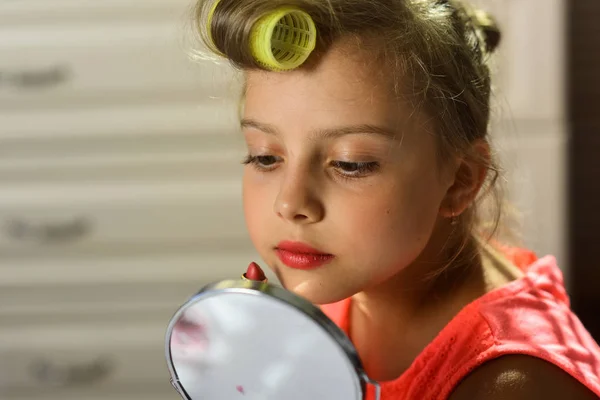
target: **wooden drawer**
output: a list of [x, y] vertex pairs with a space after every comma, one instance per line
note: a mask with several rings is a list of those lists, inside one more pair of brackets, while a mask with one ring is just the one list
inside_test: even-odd
[[[51, 306], [48, 301], [36, 294], [36, 289], [50, 287], [59, 288], [68, 285], [126, 285], [136, 285], [161, 282], [165, 284], [172, 283], [190, 282], [190, 288], [200, 287], [208, 282], [224, 279], [238, 278], [246, 268], [250, 261], [260, 261], [247, 240], [242, 239], [234, 243], [229, 243], [229, 247], [214, 245], [209, 245], [204, 248], [200, 246], [189, 246], [195, 249], [174, 246], [170, 249], [163, 247], [158, 250], [149, 245], [145, 252], [135, 246], [127, 253], [122, 249], [112, 250], [108, 248], [91, 254], [64, 255], [65, 251], [51, 253], [42, 257], [29, 256], [21, 257], [14, 257], [3, 255], [0, 270], [2, 276], [0, 288], [7, 288], [28, 290], [32, 298], [24, 304], [45, 304]], [[69, 298], [69, 292], [57, 296], [58, 304], [64, 306], [64, 299]], [[110, 291], [105, 291], [105, 296], [110, 297]], [[16, 308], [29, 306], [15, 304]], [[187, 294], [187, 290], [181, 293]]]
[[24, 393], [20, 392], [8, 394], [3, 394], [2, 400], [82, 400], [80, 399], [90, 400], [181, 400], [181, 398], [170, 385], [164, 383], [157, 387], [145, 385], [142, 387], [132, 388], [128, 391], [121, 390], [119, 391], [106, 391], [94, 390], [96, 391], [67, 390], [56, 393], [39, 392], [35, 393]]
[[80, 182], [105, 181], [115, 182], [168, 181], [173, 179], [182, 180], [214, 180], [216, 175], [221, 179], [231, 179], [240, 177], [243, 171], [240, 162], [243, 158], [238, 151], [224, 151], [210, 154], [199, 152], [187, 154], [163, 154], [123, 155], [98, 155], [89, 157], [77, 156], [62, 158], [48, 157], [37, 159], [0, 159], [0, 184], [17, 183]]
[[[17, 326], [48, 325], [54, 326], [69, 323], [78, 323], [83, 325], [97, 322], [98, 318], [115, 323], [121, 323], [133, 320], [156, 321], [163, 321], [170, 318], [171, 314], [193, 294], [208, 283], [227, 278], [237, 278], [244, 269], [242, 265], [228, 265], [219, 270], [207, 269], [202, 261], [204, 257], [199, 254], [196, 258], [197, 269], [204, 269], [198, 278], [194, 278], [195, 272], [191, 270], [187, 280], [168, 280], [152, 282], [104, 282], [83, 281], [86, 277], [86, 264], [81, 263], [79, 275], [81, 282], [76, 285], [66, 283], [50, 282], [45, 286], [38, 282], [15, 284], [16, 274], [12, 275], [12, 284], [1, 285], [0, 296], [0, 330]], [[113, 264], [126, 269], [132, 263], [114, 261]], [[176, 256], [171, 263], [177, 264]], [[252, 256], [246, 255], [247, 260], [251, 260]]]
[[[163, 249], [163, 254], [141, 254], [116, 257], [107, 255], [91, 257], [57, 257], [53, 259], [5, 259], [0, 268], [2, 279], [0, 287], [0, 329], [37, 324], [58, 325], [66, 322], [86, 324], [95, 322], [97, 318], [93, 313], [113, 323], [139, 319], [150, 320], [154, 318], [168, 319], [174, 311], [190, 297], [207, 284], [225, 279], [238, 279], [250, 261], [262, 261], [248, 242], [241, 241], [227, 249], [212, 249], [212, 253], [208, 251], [174, 249], [169, 253]], [[266, 272], [272, 281], [277, 282], [270, 270]]]
[[209, 181], [227, 179], [240, 179], [243, 172], [242, 160], [247, 152], [241, 135], [237, 133], [208, 135], [180, 134], [166, 133], [134, 137], [127, 135], [122, 136], [111, 134], [89, 138], [79, 137], [62, 137], [33, 139], [19, 138], [4, 139], [0, 148], [0, 182], [2, 186], [13, 184], [23, 185], [28, 184], [70, 183], [113, 182], [168, 182], [174, 179], [192, 181]]
[[168, 321], [161, 323], [142, 323], [132, 322], [115, 325], [109, 325], [100, 321], [95, 324], [80, 324], [56, 326], [37, 326], [26, 329], [16, 329], [4, 328], [0, 334], [0, 390], [3, 394], [2, 399], [27, 395], [46, 398], [77, 391], [85, 399], [96, 393], [115, 391], [146, 392], [148, 387], [158, 388], [165, 393], [169, 393], [169, 378], [164, 355], [164, 335]]
[[75, 23], [84, 18], [86, 22], [101, 19], [111, 18], [146, 19], [164, 19], [168, 17], [181, 17], [187, 13], [194, 4], [194, 0], [104, 0], [100, 1], [90, 0], [54, 0], [50, 2], [43, 0], [0, 0], [0, 26], [6, 26], [10, 24], [21, 25], [28, 23], [50, 22], [63, 23], [71, 21]]
[[[0, 155], [8, 154], [4, 145], [21, 144], [25, 141], [44, 140], [44, 144], [55, 151], [61, 151], [61, 147], [51, 143], [63, 143], [67, 140], [75, 139], [80, 141], [73, 143], [84, 145], [80, 140], [105, 140], [138, 139], [137, 146], [145, 146], [144, 139], [150, 136], [174, 137], [174, 142], [170, 146], [177, 145], [177, 135], [202, 135], [236, 133], [240, 131], [236, 106], [238, 102], [236, 98], [228, 101], [206, 99], [206, 102], [173, 102], [166, 104], [137, 104], [133, 105], [109, 104], [88, 108], [42, 109], [33, 111], [0, 109], [0, 139], [3, 144], [0, 148]], [[30, 142], [25, 144], [32, 151], [40, 151], [35, 142]]]
[[[2, 186], [12, 183], [26, 184], [31, 183], [112, 181], [168, 181], [172, 179], [202, 180], [239, 178], [244, 170], [241, 161], [247, 152], [242, 135], [233, 120], [229, 125], [232, 131], [225, 132], [227, 125], [226, 110], [215, 105], [200, 108], [195, 114], [192, 106], [187, 108], [188, 112], [175, 113], [176, 107], [161, 111], [154, 110], [153, 122], [160, 122], [161, 116], [165, 126], [172, 116], [183, 125], [197, 121], [199, 127], [196, 132], [172, 130], [155, 125], [151, 128], [139, 113], [124, 114], [116, 126], [109, 122], [87, 128], [88, 132], [69, 129], [67, 117], [46, 128], [56, 134], [45, 134], [37, 124], [29, 130], [13, 129], [22, 133], [16, 135], [0, 130], [2, 145], [0, 149], [0, 182]], [[25, 115], [11, 119], [16, 123], [20, 120], [25, 123]], [[138, 130], [134, 130], [136, 116], [140, 117]], [[203, 118], [213, 110], [213, 117]], [[111, 120], [112, 114], [109, 110], [107, 121]], [[127, 114], [132, 120], [127, 123]], [[58, 126], [63, 125], [62, 134]], [[35, 126], [40, 129], [36, 135]], [[71, 120], [77, 118], [75, 112]], [[189, 121], [184, 121], [187, 113]]]
[[102, 183], [68, 185], [52, 184], [39, 184], [26, 186], [12, 185], [0, 189], [0, 250], [4, 258], [10, 255], [49, 254], [53, 249], [65, 254], [101, 248], [121, 248], [129, 246], [162, 246], [171, 244], [200, 243], [204, 240], [233, 240], [246, 237], [241, 198], [241, 183], [237, 180], [212, 180], [199, 183], [188, 181], [165, 183], [143, 183], [127, 182], [122, 184]]
[[184, 40], [184, 34], [175, 22], [123, 22], [116, 20], [111, 22], [53, 26], [49, 25], [37, 25], [30, 27], [0, 27], [0, 109], [11, 110], [67, 106], [78, 107], [88, 104], [162, 102], [186, 99], [197, 101], [203, 97], [223, 95], [231, 85], [232, 72], [228, 67], [210, 62], [195, 63], [190, 60]]

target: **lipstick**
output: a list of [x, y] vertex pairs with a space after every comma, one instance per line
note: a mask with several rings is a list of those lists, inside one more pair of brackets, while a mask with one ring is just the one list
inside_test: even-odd
[[285, 241], [280, 243], [279, 243], [275, 250], [281, 262], [291, 268], [303, 270], [308, 270], [315, 269], [331, 261], [335, 256], [331, 254], [325, 253], [306, 244], [305, 243]]
[[257, 263], [251, 262], [248, 267], [246, 272], [242, 276], [242, 280], [253, 281], [258, 281], [264, 283], [268, 282], [267, 278], [263, 271]]

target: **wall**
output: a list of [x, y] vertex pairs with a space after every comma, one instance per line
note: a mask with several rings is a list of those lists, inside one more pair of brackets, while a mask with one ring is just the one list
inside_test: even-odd
[[478, 3], [496, 15], [503, 32], [503, 39], [496, 58], [496, 96], [497, 110], [492, 129], [492, 136], [498, 145], [499, 154], [505, 166], [510, 198], [522, 216], [522, 230], [525, 244], [541, 255], [552, 254], [556, 256], [568, 282], [569, 270], [567, 219], [567, 153], [569, 138], [566, 116], [565, 84], [566, 80], [565, 42], [566, 22], [563, 0], [483, 0]]

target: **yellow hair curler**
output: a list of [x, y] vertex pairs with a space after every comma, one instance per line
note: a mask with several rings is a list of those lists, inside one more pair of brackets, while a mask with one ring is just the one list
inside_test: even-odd
[[215, 11], [221, 0], [215, 0], [208, 13], [207, 18], [206, 28], [207, 28], [206, 32], [211, 43], [213, 48], [211, 49], [219, 55], [224, 57], [224, 54], [223, 54], [218, 50], [214, 44], [211, 25], [212, 25], [212, 21]]
[[317, 29], [310, 15], [302, 10], [295, 7], [281, 7], [259, 19], [252, 28], [250, 48], [255, 60], [266, 68], [275, 71], [284, 71], [294, 69], [302, 65], [308, 58], [316, 46]]
[[[250, 35], [250, 51], [256, 62], [265, 68], [274, 71], [285, 71], [294, 69], [302, 65], [308, 58], [316, 46], [317, 29], [311, 16], [299, 8], [291, 6], [284, 6], [274, 10], [263, 16], [253, 25]], [[208, 34], [210, 38], [212, 18], [220, 0], [216, 0], [210, 10], [207, 21]]]

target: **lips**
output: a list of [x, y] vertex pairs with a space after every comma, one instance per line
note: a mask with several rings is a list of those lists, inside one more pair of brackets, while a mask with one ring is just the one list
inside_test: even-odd
[[303, 270], [308, 270], [317, 268], [331, 261], [335, 256], [331, 254], [325, 253], [306, 244], [301, 242], [284, 241], [284, 242], [279, 243], [275, 250], [278, 257], [282, 263], [291, 268]]

